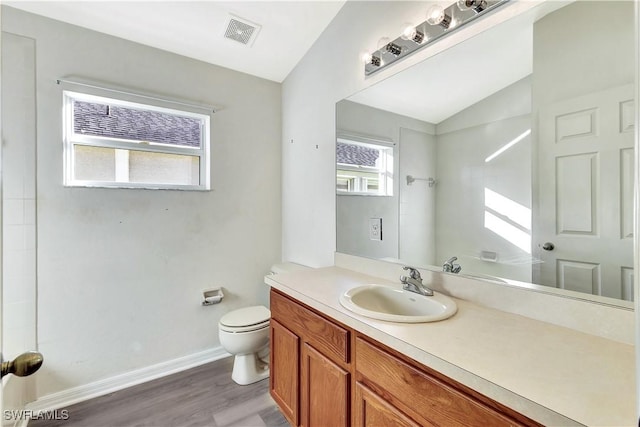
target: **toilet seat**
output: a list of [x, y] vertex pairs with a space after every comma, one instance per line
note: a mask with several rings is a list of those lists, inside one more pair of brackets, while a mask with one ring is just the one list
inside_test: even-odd
[[261, 329], [269, 327], [269, 319], [267, 321], [254, 325], [243, 327], [229, 327], [225, 325], [219, 324], [219, 329], [222, 331], [232, 333], [239, 333], [255, 331]]
[[234, 333], [249, 332], [268, 327], [271, 314], [269, 310], [263, 306], [252, 306], [229, 312], [222, 317], [219, 322], [219, 327], [222, 331]]

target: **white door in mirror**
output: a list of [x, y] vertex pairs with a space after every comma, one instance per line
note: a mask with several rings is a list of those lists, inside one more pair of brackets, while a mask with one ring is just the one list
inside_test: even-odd
[[424, 296], [416, 293], [379, 284], [369, 284], [350, 289], [340, 296], [340, 302], [343, 307], [357, 314], [374, 319], [402, 323], [422, 323], [443, 320], [453, 316], [457, 310], [457, 305], [452, 299], [440, 293], [436, 293], [432, 296]]
[[533, 270], [534, 282], [568, 290], [627, 300], [633, 299], [633, 260], [634, 116], [633, 85], [623, 85], [567, 99], [539, 108], [538, 176], [539, 182], [538, 208], [533, 213], [537, 241], [534, 245], [534, 256], [541, 261]]

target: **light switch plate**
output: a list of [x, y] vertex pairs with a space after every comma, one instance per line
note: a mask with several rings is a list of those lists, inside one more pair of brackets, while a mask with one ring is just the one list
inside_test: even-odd
[[370, 218], [369, 221], [369, 234], [370, 240], [381, 241], [382, 241], [382, 218]]

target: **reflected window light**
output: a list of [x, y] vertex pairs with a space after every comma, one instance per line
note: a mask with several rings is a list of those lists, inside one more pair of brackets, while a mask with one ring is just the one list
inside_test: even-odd
[[487, 211], [485, 211], [484, 224], [485, 228], [489, 229], [512, 244], [526, 252], [527, 254], [531, 254], [531, 236], [520, 229]]
[[532, 216], [531, 209], [485, 187], [485, 207], [507, 218], [514, 223], [519, 225], [527, 230], [531, 230], [532, 224]]
[[486, 164], [520, 142], [525, 138], [531, 134], [531, 129], [529, 129], [524, 132], [492, 154], [485, 159]]

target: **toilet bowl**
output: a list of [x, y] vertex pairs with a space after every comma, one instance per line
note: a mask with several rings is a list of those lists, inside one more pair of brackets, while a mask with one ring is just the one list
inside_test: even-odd
[[[235, 382], [241, 385], [248, 385], [269, 377], [269, 330], [270, 310], [263, 306], [252, 306], [232, 311], [224, 315], [218, 323], [219, 338], [221, 346], [229, 353], [235, 355], [232, 378]], [[308, 269], [308, 267], [293, 263], [284, 263], [272, 265], [270, 274], [278, 274]]]
[[268, 355], [270, 310], [263, 306], [252, 306], [232, 311], [224, 315], [220, 320], [218, 326], [220, 343], [225, 350], [235, 356], [232, 377], [235, 382], [241, 385], [252, 384], [269, 376]]

